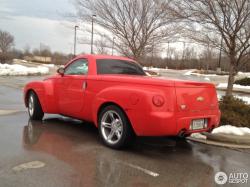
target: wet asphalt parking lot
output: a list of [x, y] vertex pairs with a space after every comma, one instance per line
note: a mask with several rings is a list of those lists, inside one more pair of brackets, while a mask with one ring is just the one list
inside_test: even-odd
[[[218, 171], [222, 171], [228, 174], [237, 172], [250, 174], [250, 150], [238, 149], [231, 149], [201, 144], [183, 140], [178, 140], [170, 138], [138, 138], [132, 147], [128, 149], [120, 151], [112, 150], [102, 145], [98, 137], [97, 129], [91, 124], [56, 115], [46, 115], [42, 122], [36, 122], [30, 121], [22, 100], [22, 88], [25, 82], [36, 79], [43, 79], [40, 77], [18, 77], [14, 78], [6, 77], [0, 77], [0, 111], [10, 111], [7, 113], [0, 113], [0, 187], [19, 186], [56, 186], [60, 187], [65, 186], [136, 186], [188, 186], [192, 187], [205, 186], [219, 186], [214, 181], [214, 176]], [[221, 186], [250, 186], [250, 181], [246, 184], [226, 184]]]

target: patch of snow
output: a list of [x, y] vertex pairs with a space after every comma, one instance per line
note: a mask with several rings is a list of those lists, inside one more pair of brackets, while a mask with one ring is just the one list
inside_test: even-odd
[[196, 73], [192, 73], [192, 75], [202, 76], [209, 77], [215, 77], [219, 75], [213, 74], [204, 74]]
[[184, 72], [184, 75], [188, 75], [187, 76], [192, 74], [193, 70], [189, 71], [188, 70], [185, 74]]
[[19, 75], [20, 76], [33, 75], [37, 75], [39, 74], [44, 75], [49, 73], [49, 68], [47, 67], [42, 66], [32, 67], [27, 67], [22, 65], [16, 64], [0, 64], [0, 76], [15, 76]]
[[205, 76], [204, 80], [211, 81], [210, 78], [206, 77]]
[[195, 69], [191, 69], [193, 70], [188, 71], [182, 75], [190, 76], [189, 75], [201, 76], [206, 77], [213, 77], [224, 76], [228, 76], [226, 75], [209, 74], [204, 74], [194, 72], [198, 70]]
[[182, 75], [188, 75], [186, 76], [192, 75], [199, 76], [212, 77], [219, 76], [215, 74], [206, 74], [194, 73], [196, 72], [193, 72], [197, 70], [193, 69], [189, 71], [188, 71]]
[[237, 88], [250, 89], [250, 86], [245, 86], [237, 84], [234, 84], [234, 87]]
[[217, 86], [217, 88], [227, 88], [227, 83], [219, 83]]
[[164, 71], [169, 69], [167, 68], [163, 68], [149, 67], [143, 67], [144, 70], [157, 71]]
[[244, 101], [245, 102], [247, 102], [245, 103], [250, 105], [250, 97], [244, 96], [234, 96]]
[[50, 68], [54, 68], [55, 66], [55, 64], [42, 64], [42, 66]]
[[193, 138], [206, 140], [208, 138], [206, 136], [201, 134], [202, 133], [192, 133], [190, 136]]
[[243, 76], [250, 77], [250, 72], [238, 72], [238, 75]]
[[[233, 96], [244, 101], [245, 103], [250, 105], [250, 97], [244, 96], [235, 95]], [[222, 95], [218, 94], [217, 97], [219, 101], [222, 97]]]
[[214, 129], [213, 128], [212, 134], [220, 134], [218, 133], [229, 134], [242, 136], [245, 135], [250, 135], [250, 128], [244, 127], [237, 127], [230, 125], [225, 125], [223, 126], [218, 127]]
[[[234, 84], [234, 88], [244, 89], [249, 90], [250, 88], [250, 86], [243, 86], [238, 84]], [[217, 88], [227, 88], [227, 83], [221, 83], [217, 85]]]

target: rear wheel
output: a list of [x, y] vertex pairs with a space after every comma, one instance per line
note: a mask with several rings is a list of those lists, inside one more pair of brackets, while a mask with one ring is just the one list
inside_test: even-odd
[[134, 133], [132, 129], [129, 121], [125, 113], [118, 107], [114, 105], [110, 105], [110, 106], [105, 107], [100, 113], [98, 117], [98, 127], [100, 136], [105, 145], [107, 145], [107, 146], [115, 149], [119, 149], [124, 147], [132, 143], [134, 137]]
[[30, 119], [35, 120], [42, 120], [42, 119], [44, 115], [44, 113], [42, 109], [41, 105], [37, 96], [34, 92], [30, 92], [28, 99], [28, 110], [30, 118]]

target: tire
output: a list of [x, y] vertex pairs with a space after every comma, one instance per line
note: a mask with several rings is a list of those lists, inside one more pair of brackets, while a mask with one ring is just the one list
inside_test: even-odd
[[135, 135], [133, 131], [129, 121], [125, 113], [118, 107], [114, 105], [110, 105], [106, 107], [100, 112], [100, 113], [98, 117], [98, 131], [103, 143], [107, 146], [114, 149], [120, 149], [125, 147], [129, 145], [133, 142]]
[[28, 97], [28, 112], [31, 120], [42, 120], [43, 116], [44, 116], [44, 112], [43, 111], [40, 103], [38, 98], [36, 94], [32, 91], [32, 93], [31, 91]]

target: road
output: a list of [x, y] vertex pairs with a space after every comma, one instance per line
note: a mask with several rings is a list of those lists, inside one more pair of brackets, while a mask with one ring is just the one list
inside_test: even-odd
[[[97, 129], [91, 124], [56, 115], [46, 115], [42, 122], [35, 122], [29, 121], [28, 114], [23, 105], [21, 89], [24, 83], [33, 79], [39, 80], [43, 77], [27, 77], [3, 78], [0, 79], [0, 187], [25, 186], [56, 186], [60, 187], [65, 186], [133, 186], [137, 187], [140, 186], [186, 186], [190, 187], [207, 186], [218, 186], [214, 181], [214, 176], [218, 171], [222, 171], [228, 174], [233, 172], [248, 173], [250, 176], [250, 150], [230, 149], [212, 146], [181, 140], [176, 140], [172, 138], [138, 138], [132, 147], [128, 149], [120, 151], [112, 150], [102, 145], [98, 137]], [[249, 186], [250, 180], [246, 185], [230, 185], [233, 186]], [[6, 114], [1, 111], [10, 111]]]

